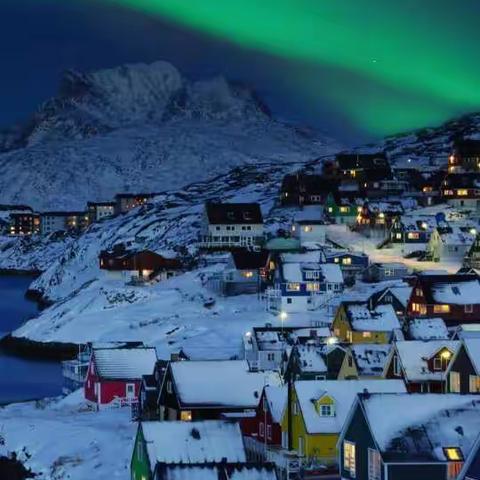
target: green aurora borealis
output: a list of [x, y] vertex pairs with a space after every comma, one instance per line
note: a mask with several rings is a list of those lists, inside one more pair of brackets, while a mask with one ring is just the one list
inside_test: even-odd
[[[480, 56], [478, 52], [480, 36], [480, 9], [476, 2], [467, 0], [175, 0], [108, 0], [108, 1], [144, 12], [234, 43], [244, 48], [287, 59], [290, 67], [282, 74], [288, 83], [297, 86], [310, 101], [329, 104], [370, 134], [383, 135], [439, 123], [459, 114], [478, 110], [480, 106]], [[323, 76], [320, 89], [317, 74]]]

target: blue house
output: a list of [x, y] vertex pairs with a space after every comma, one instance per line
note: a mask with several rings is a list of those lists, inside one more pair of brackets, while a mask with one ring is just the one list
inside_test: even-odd
[[365, 271], [369, 265], [369, 258], [365, 253], [359, 252], [351, 252], [343, 250], [333, 250], [325, 253], [327, 263], [331, 263], [339, 265], [345, 278], [350, 277], [355, 277]]
[[437, 222], [436, 218], [430, 215], [419, 215], [415, 216], [411, 215], [404, 215], [396, 218], [393, 223], [390, 232], [390, 240], [392, 243], [405, 244], [426, 244], [430, 239], [431, 234], [437, 226]]
[[287, 253], [280, 256], [278, 267], [275, 272], [274, 281], [274, 286], [266, 291], [267, 309], [276, 312], [304, 312], [317, 309], [335, 294], [342, 292], [344, 287], [343, 275], [339, 265], [332, 263], [326, 263], [323, 251], [318, 250], [302, 253]]

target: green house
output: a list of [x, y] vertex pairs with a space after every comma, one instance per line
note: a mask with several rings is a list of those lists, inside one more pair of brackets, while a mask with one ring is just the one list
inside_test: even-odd
[[239, 423], [221, 420], [207, 420], [198, 422], [178, 421], [151, 421], [139, 423], [131, 460], [131, 480], [154, 480], [156, 469], [166, 465], [214, 465], [223, 463], [240, 464], [246, 463], [246, 455]]
[[326, 215], [336, 223], [339, 224], [353, 224], [356, 222], [356, 218], [358, 214], [358, 207], [354, 204], [344, 199], [338, 198], [336, 199], [333, 194], [330, 193], [327, 197], [326, 201], [324, 206]]

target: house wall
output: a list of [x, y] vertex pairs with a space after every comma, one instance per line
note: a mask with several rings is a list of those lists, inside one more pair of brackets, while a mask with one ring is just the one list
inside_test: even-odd
[[446, 480], [447, 477], [446, 472], [446, 466], [443, 464], [416, 464], [412, 465], [404, 464], [387, 464], [388, 480], [406, 480], [404, 479], [413, 480]]
[[[459, 373], [460, 377], [460, 394], [466, 394], [470, 393], [470, 375], [477, 375], [477, 374], [471, 362], [463, 345], [461, 345], [459, 350], [450, 368], [450, 372], [455, 372]], [[447, 382], [447, 391], [450, 392], [450, 382]]]
[[[338, 456], [339, 472], [342, 479], [351, 479], [366, 480], [369, 478], [368, 471], [368, 448], [377, 450], [369, 428], [362, 411], [359, 405], [357, 405], [345, 431], [344, 438], [341, 445], [338, 445]], [[346, 440], [355, 444], [355, 450], [356, 471], [354, 476], [350, 474], [350, 471], [345, 470], [343, 441]], [[384, 480], [383, 467], [381, 470], [381, 479]]]
[[294, 223], [294, 235], [300, 240], [301, 244], [308, 242], [316, 242], [324, 244], [326, 240], [326, 226], [322, 224], [318, 224]]
[[131, 480], [152, 480], [153, 475], [148, 456], [142, 429], [140, 423], [135, 440], [130, 466], [131, 476]]

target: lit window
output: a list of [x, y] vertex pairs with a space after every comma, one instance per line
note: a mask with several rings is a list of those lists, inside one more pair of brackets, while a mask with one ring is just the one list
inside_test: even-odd
[[320, 286], [319, 283], [315, 282], [309, 282], [308, 284], [307, 282], [306, 289], [308, 291], [318, 291], [320, 290]]
[[381, 480], [381, 460], [380, 453], [376, 450], [369, 448], [368, 451], [368, 480]]
[[450, 386], [450, 392], [453, 393], [460, 393], [460, 374], [457, 372], [450, 372], [449, 380]]
[[346, 257], [342, 259], [342, 264], [345, 265], [351, 265], [352, 261], [351, 257]]
[[464, 312], [467, 313], [473, 313], [473, 305], [471, 304], [466, 304], [464, 307]]
[[300, 283], [287, 283], [287, 290], [290, 291], [300, 291]]
[[340, 212], [343, 213], [348, 213], [350, 209], [350, 207], [346, 206], [341, 206], [340, 208]]
[[310, 226], [304, 226], [303, 230], [307, 233], [312, 231], [312, 227]]
[[365, 331], [362, 334], [363, 338], [371, 338], [372, 335], [371, 332]]
[[334, 258], [334, 263], [339, 263], [339, 258], [337, 257]]
[[246, 278], [252, 278], [253, 276], [253, 272], [251, 271], [245, 271], [241, 274]]
[[472, 393], [480, 393], [480, 377], [476, 375], [469, 375], [469, 392]]
[[415, 240], [419, 239], [419, 233], [417, 232], [409, 232], [407, 236], [409, 240], [410, 239]]
[[446, 304], [436, 304], [438, 305], [434, 305], [434, 313], [449, 313], [450, 311], [450, 306]]
[[400, 239], [398, 240], [402, 239], [402, 234], [400, 233], [396, 233], [396, 239]]
[[192, 412], [190, 411], [181, 411], [180, 416], [180, 420], [183, 421], [192, 421]]
[[448, 460], [453, 461], [461, 461], [463, 460], [463, 456], [461, 451], [460, 448], [456, 447], [447, 447], [443, 449], [445, 455]]
[[457, 191], [457, 195], [460, 196], [467, 196], [468, 194], [468, 190], [466, 189], [458, 189]]
[[331, 213], [333, 212], [333, 207], [328, 207], [328, 212]]
[[356, 475], [356, 452], [355, 443], [353, 443], [348, 441], [344, 441], [344, 469], [350, 473], [350, 476], [354, 478]]

